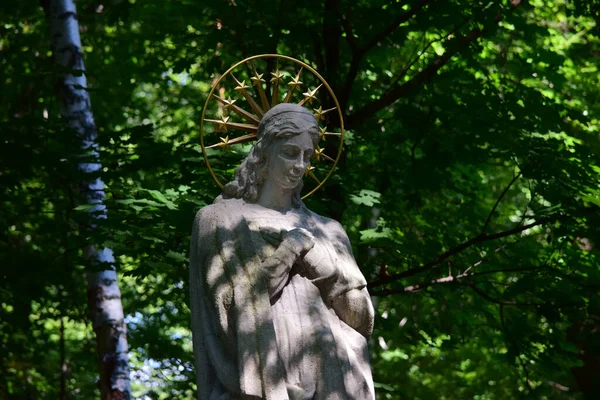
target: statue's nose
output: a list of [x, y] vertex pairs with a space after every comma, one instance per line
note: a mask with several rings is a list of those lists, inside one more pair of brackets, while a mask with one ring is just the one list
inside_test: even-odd
[[293, 169], [296, 171], [301, 171], [303, 168], [303, 160], [300, 158], [298, 158], [295, 162], [293, 166]]

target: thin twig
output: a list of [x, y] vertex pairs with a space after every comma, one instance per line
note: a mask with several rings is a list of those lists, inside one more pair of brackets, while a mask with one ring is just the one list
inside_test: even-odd
[[551, 219], [545, 218], [538, 219], [539, 220], [526, 225], [516, 227], [512, 229], [492, 234], [481, 234], [461, 244], [437, 257], [433, 260], [419, 267], [413, 268], [369, 283], [369, 288], [380, 286], [400, 279], [415, 275], [422, 272], [430, 270], [437, 265], [454, 255], [476, 244], [501, 238], [513, 235], [547, 222]]
[[[434, 78], [439, 70], [450, 61], [450, 59], [472, 43], [484, 35], [492, 24], [496, 24], [503, 19], [501, 14], [497, 13], [492, 21], [483, 29], [475, 28], [465, 35], [456, 37], [451, 41], [456, 41], [455, 45], [451, 46], [441, 55], [433, 60], [430, 64], [409, 80], [400, 85], [395, 87], [372, 102], [358, 109], [347, 117], [346, 125], [350, 128], [358, 124], [395, 102], [399, 99], [407, 96]], [[512, 8], [516, 8], [519, 4], [513, 3]]]
[[464, 272], [458, 275], [445, 277], [432, 280], [431, 281], [419, 284], [407, 286], [399, 288], [370, 291], [371, 296], [386, 296], [391, 294], [412, 293], [420, 291], [430, 286], [442, 284], [456, 283], [458, 281], [464, 278], [470, 278], [478, 276], [499, 273], [512, 273], [527, 272], [550, 268], [546, 265], [540, 266], [520, 268], [501, 269], [471, 273]]
[[409, 20], [415, 15], [425, 6], [433, 0], [421, 0], [409, 10], [404, 13], [400, 15], [390, 24], [384, 29], [376, 35], [367, 43], [361, 47], [361, 51], [365, 53], [374, 47], [380, 42], [390, 35], [403, 23]]
[[501, 201], [508, 191], [521, 175], [521, 172], [518, 172], [513, 178], [505, 188], [500, 195], [496, 201], [488, 215], [488, 216], [482, 228], [481, 233], [482, 234], [484, 234], [488, 227], [492, 217], [497, 207]]

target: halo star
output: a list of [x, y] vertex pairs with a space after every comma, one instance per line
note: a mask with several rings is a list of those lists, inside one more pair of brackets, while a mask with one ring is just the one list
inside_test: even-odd
[[326, 131], [327, 127], [326, 126], [324, 127], [319, 127], [319, 134], [320, 140], [326, 141]]
[[230, 110], [233, 108], [234, 104], [237, 100], [232, 100], [231, 97], [228, 97], [227, 100], [223, 100], [225, 110], [229, 111]]
[[272, 77], [270, 80], [270, 82], [274, 83], [276, 82], [280, 83], [283, 81], [284, 75], [279, 72], [281, 71], [277, 70], [275, 72], [271, 72]]
[[324, 149], [317, 146], [317, 147], [315, 150], [313, 157], [318, 161], [320, 161], [321, 157], [323, 157], [324, 156], [323, 151], [324, 153]]
[[296, 77], [291, 78], [293, 79], [288, 83], [289, 88], [287, 93], [283, 102], [285, 103], [289, 102], [294, 91], [300, 87], [303, 83], [300, 81], [300, 77], [303, 70], [301, 67], [296, 76]]
[[322, 121], [326, 119], [325, 118], [324, 115], [327, 113], [336, 109], [335, 107], [325, 110], [324, 111], [320, 105], [319, 108], [315, 109], [313, 109], [315, 116], [315, 117], [318, 121]]
[[275, 72], [271, 72], [272, 77], [270, 81], [273, 85], [272, 92], [271, 107], [273, 107], [278, 104], [279, 100], [279, 86], [281, 82], [283, 82], [284, 75], [280, 73], [279, 69], [278, 68]]
[[299, 80], [299, 76], [297, 76], [292, 78], [292, 81], [289, 82], [288, 85], [289, 86], [294, 90], [299, 87], [304, 83]]
[[305, 177], [309, 176], [312, 171], [314, 171], [315, 167], [309, 164], [309, 165], [306, 169], [305, 173], [304, 174]]
[[304, 99], [297, 104], [301, 105], [305, 105], [303, 104], [307, 102], [312, 105], [312, 101], [316, 100], [316, 94], [322, 85], [319, 85], [318, 87], [312, 90], [308, 89], [308, 91], [304, 93], [303, 92]]
[[265, 74], [258, 74], [256, 71], [254, 76], [250, 78], [254, 85], [258, 86], [259, 85], [262, 83], [265, 83], [265, 79], [264, 81], [263, 76]]
[[228, 134], [225, 138], [221, 137], [220, 136], [221, 143], [219, 143], [219, 146], [223, 148], [225, 150], [229, 150], [231, 149], [230, 144], [229, 137]]
[[230, 117], [228, 116], [223, 116], [219, 122], [218, 125], [218, 131], [225, 132], [227, 132], [227, 125], [229, 121]]
[[242, 82], [238, 82], [238, 86], [235, 87], [235, 90], [238, 91], [244, 91], [249, 88], [249, 86], [245, 84], [245, 80], [240, 81]]

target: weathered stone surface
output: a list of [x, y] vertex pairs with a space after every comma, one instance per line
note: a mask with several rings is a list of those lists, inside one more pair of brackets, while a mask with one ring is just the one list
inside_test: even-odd
[[259, 125], [258, 142], [236, 172], [236, 179], [225, 187], [224, 192], [213, 204], [199, 211], [194, 222], [190, 259], [190, 282], [192, 322], [199, 399], [271, 399], [275, 400], [326, 399], [375, 399], [366, 343], [373, 327], [373, 309], [366, 287], [366, 282], [355, 262], [347, 235], [339, 223], [311, 212], [300, 200], [302, 178], [318, 139], [317, 122], [309, 111], [296, 105], [281, 104], [268, 111]]

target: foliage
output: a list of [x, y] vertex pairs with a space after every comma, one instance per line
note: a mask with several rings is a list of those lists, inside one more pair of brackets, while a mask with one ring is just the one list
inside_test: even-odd
[[[77, 230], [87, 212], [78, 205], [74, 184], [79, 178], [76, 137], [59, 120], [47, 23], [36, 1], [8, 2], [0, 5], [1, 102], [0, 213], [0, 398], [58, 398], [62, 379], [71, 398], [97, 397], [93, 334], [86, 321], [83, 246], [88, 241], [103, 241], [118, 254], [123, 304], [127, 314], [135, 396], [160, 399], [191, 398], [194, 390], [187, 290], [187, 255], [193, 214], [219, 194], [204, 165], [198, 142], [199, 117], [213, 78], [246, 55], [281, 52], [311, 63], [331, 83], [343, 107], [349, 135], [337, 173], [326, 187], [306, 202], [311, 209], [344, 222], [378, 310], [371, 350], [379, 399], [425, 399], [584, 398], [597, 392], [599, 302], [600, 178], [598, 116], [600, 112], [598, 3], [594, 1], [522, 0], [487, 2], [465, 0], [357, 1], [337, 0], [315, 1], [214, 0], [208, 3], [190, 1], [80, 0], [78, 6], [88, 80], [102, 148], [103, 178], [107, 185], [108, 219], [94, 231]], [[228, 155], [217, 153], [215, 160], [225, 162]]]

